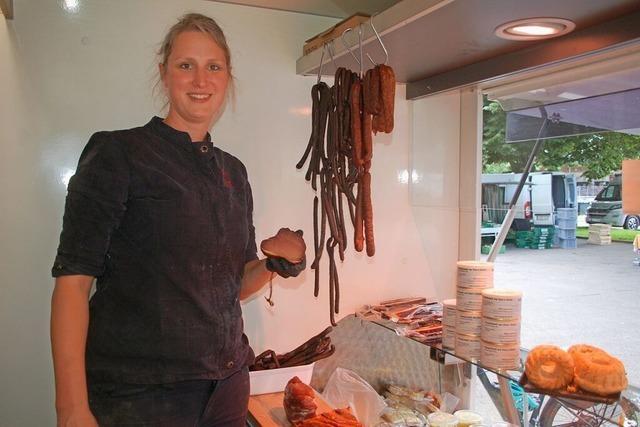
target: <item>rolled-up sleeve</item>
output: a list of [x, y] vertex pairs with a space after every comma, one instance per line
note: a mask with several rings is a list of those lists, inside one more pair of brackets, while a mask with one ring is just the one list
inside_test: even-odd
[[99, 132], [92, 136], [82, 153], [75, 174], [69, 182], [59, 246], [52, 270], [53, 277], [66, 275], [79, 274], [98, 277], [103, 274], [105, 267], [105, 258], [108, 251], [113, 231], [118, 227], [126, 209], [130, 176], [130, 170], [124, 147], [108, 132]]

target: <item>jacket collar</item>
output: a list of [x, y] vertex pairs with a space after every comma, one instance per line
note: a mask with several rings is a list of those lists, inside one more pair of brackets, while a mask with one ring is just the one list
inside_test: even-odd
[[[186, 149], [192, 149], [192, 143], [190, 135], [186, 132], [180, 131], [173, 128], [164, 122], [162, 118], [155, 115], [145, 127], [149, 129], [154, 133], [169, 141], [177, 143]], [[208, 131], [203, 142], [211, 142], [211, 137]]]

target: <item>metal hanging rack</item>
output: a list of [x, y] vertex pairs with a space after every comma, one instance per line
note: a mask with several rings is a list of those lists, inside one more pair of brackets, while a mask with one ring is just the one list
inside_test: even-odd
[[[353, 30], [353, 28], [348, 28], [342, 33], [341, 38], [344, 47], [352, 56], [360, 68], [360, 77], [362, 77], [364, 72], [363, 52], [362, 43], [362, 23], [358, 27], [358, 41], [359, 59], [345, 40], [345, 35], [349, 32]], [[385, 55], [385, 59], [382, 64], [386, 65], [388, 63], [389, 57], [388, 51], [373, 23], [373, 19], [376, 14], [371, 16], [368, 22], [377, 40]], [[369, 53], [365, 54], [373, 66], [380, 65], [372, 59]]]

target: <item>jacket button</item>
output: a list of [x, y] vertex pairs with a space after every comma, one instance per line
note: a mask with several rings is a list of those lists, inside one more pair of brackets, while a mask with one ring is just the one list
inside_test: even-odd
[[234, 364], [234, 362], [233, 361], [229, 361], [226, 365], [229, 369], [233, 368]]
[[207, 145], [202, 145], [200, 148], [201, 152], [205, 153], [208, 152], [209, 148]]

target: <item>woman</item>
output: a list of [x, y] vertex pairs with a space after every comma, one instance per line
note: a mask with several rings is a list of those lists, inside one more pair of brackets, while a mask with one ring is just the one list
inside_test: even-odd
[[[212, 19], [198, 14], [185, 15], [168, 33], [161, 48], [160, 76], [170, 104], [166, 119], [156, 117], [140, 128], [93, 134], [81, 156], [75, 176], [70, 180], [59, 248], [52, 272], [57, 279], [52, 299], [51, 337], [56, 381], [56, 406], [59, 426], [127, 425], [164, 426], [242, 426], [245, 422], [249, 391], [248, 366], [254, 358], [243, 330], [240, 301], [259, 290], [276, 272], [284, 277], [295, 276], [304, 269], [304, 243], [300, 234], [284, 229], [272, 243], [268, 259], [258, 260], [252, 218], [252, 195], [243, 163], [213, 145], [208, 131], [223, 107], [232, 79], [230, 53], [223, 32]], [[88, 302], [93, 277], [97, 278], [96, 292]], [[295, 243], [292, 256], [281, 236]], [[291, 264], [282, 257], [303, 261]]]

